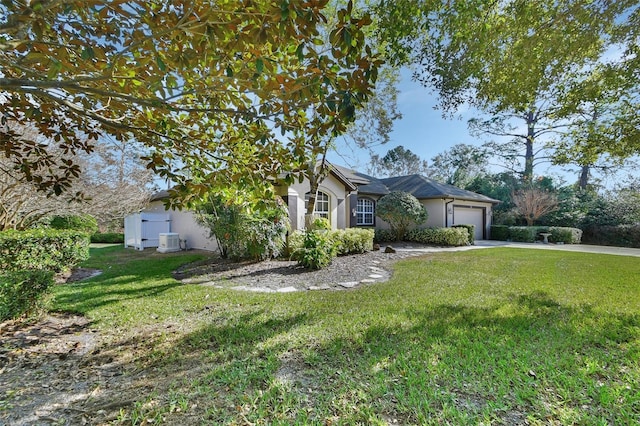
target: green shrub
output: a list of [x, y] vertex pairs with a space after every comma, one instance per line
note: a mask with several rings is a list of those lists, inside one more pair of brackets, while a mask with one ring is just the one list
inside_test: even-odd
[[640, 225], [618, 225], [616, 226], [590, 226], [584, 229], [582, 240], [583, 243], [611, 246], [624, 247], [640, 248]]
[[329, 237], [335, 244], [338, 255], [343, 255], [363, 253], [373, 250], [373, 245], [374, 231], [370, 229], [349, 228], [344, 230], [334, 230], [329, 232]]
[[577, 228], [563, 227], [549, 227], [548, 231], [552, 234], [549, 237], [549, 241], [557, 243], [558, 242], [562, 242], [568, 244], [580, 244], [582, 236], [583, 231]]
[[466, 228], [461, 227], [459, 228], [434, 228], [416, 229], [408, 232], [405, 236], [405, 240], [425, 244], [440, 246], [464, 246], [469, 244], [469, 240], [468, 233]]
[[24, 314], [32, 313], [38, 306], [40, 302], [47, 291], [53, 283], [53, 275], [52, 271], [33, 270], [29, 271], [19, 271], [5, 272], [0, 274], [0, 321], [16, 318]]
[[331, 230], [331, 225], [330, 221], [326, 218], [322, 217], [314, 217], [309, 227], [309, 230], [315, 231], [316, 230]]
[[492, 240], [503, 241], [507, 241], [510, 237], [509, 231], [510, 227], [506, 225], [492, 225], [490, 229], [490, 236]]
[[278, 198], [271, 204], [261, 209], [256, 209], [252, 206], [231, 204], [225, 203], [222, 199], [213, 197], [207, 202], [200, 206], [196, 217], [199, 223], [208, 228], [211, 236], [215, 237], [222, 257], [236, 259], [250, 258], [261, 260], [280, 256], [285, 248], [286, 233], [289, 228], [288, 210], [282, 199]]
[[395, 241], [396, 237], [395, 232], [389, 229], [375, 229], [374, 234], [374, 242], [379, 243]]
[[50, 227], [54, 229], [58, 229], [73, 230], [86, 233], [90, 235], [95, 234], [98, 230], [98, 224], [95, 218], [90, 215], [68, 215], [64, 216], [54, 216], [50, 222]]
[[294, 256], [298, 261], [300, 265], [310, 269], [320, 269], [329, 265], [337, 252], [335, 244], [329, 236], [328, 232], [324, 231], [305, 231], [304, 236], [303, 247], [295, 252]]
[[536, 241], [537, 236], [539, 232], [539, 227], [518, 226], [509, 227], [509, 240], [516, 242], [525, 242], [532, 243]]
[[388, 223], [395, 236], [394, 240], [402, 240], [410, 229], [427, 221], [428, 217], [428, 213], [422, 204], [410, 193], [398, 191], [394, 191], [379, 199], [376, 205], [376, 215]]
[[452, 228], [463, 228], [467, 230], [468, 234], [468, 240], [470, 245], [474, 245], [475, 241], [475, 225], [471, 224], [461, 224], [457, 225], [453, 225]]
[[10, 231], [0, 232], [0, 270], [10, 271], [25, 270], [47, 270], [58, 272], [72, 268], [89, 257], [89, 236], [82, 232], [66, 230], [35, 229], [26, 231]]
[[120, 233], [96, 233], [91, 236], [91, 242], [94, 243], [124, 243], [124, 234]]
[[493, 240], [506, 241], [525, 242], [532, 243], [539, 239], [539, 233], [548, 233], [552, 234], [547, 238], [551, 242], [562, 242], [568, 244], [578, 244], [581, 242], [582, 232], [579, 228], [559, 227], [537, 226], [528, 227], [526, 226], [515, 226], [493, 225], [491, 228], [491, 237]]
[[295, 259], [295, 255], [303, 248], [304, 243], [305, 231], [296, 230], [288, 235], [286, 243], [287, 243], [287, 255], [290, 257]]
[[[313, 231], [324, 233], [335, 247], [337, 255], [345, 255], [362, 253], [373, 250], [373, 241], [374, 231], [370, 229], [349, 228], [344, 230], [322, 231]], [[297, 260], [304, 247], [305, 232], [299, 231], [295, 231], [288, 236], [288, 251], [291, 257]]]

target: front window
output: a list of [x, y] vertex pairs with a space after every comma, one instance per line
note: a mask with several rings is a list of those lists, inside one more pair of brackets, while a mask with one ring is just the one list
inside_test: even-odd
[[[318, 191], [316, 197], [314, 215], [324, 218], [329, 219], [330, 206], [329, 201], [329, 196], [323, 192]], [[305, 209], [309, 199], [309, 192], [305, 196]]]
[[324, 218], [329, 219], [329, 199], [328, 195], [318, 190], [317, 194], [314, 214], [320, 217]]
[[360, 199], [360, 197], [357, 201], [357, 207], [356, 211], [357, 221], [357, 225], [374, 225], [374, 203], [372, 200], [364, 198]]

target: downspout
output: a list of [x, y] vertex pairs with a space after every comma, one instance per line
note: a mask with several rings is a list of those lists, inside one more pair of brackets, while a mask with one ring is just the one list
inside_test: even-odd
[[[445, 227], [449, 228], [448, 218], [449, 214], [448, 213], [448, 206], [455, 201], [455, 198], [454, 198], [445, 203]], [[443, 200], [445, 200], [444, 198]]]

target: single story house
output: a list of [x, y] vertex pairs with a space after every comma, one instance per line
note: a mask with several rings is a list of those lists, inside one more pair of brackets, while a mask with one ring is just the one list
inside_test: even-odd
[[[448, 227], [460, 224], [475, 224], [475, 239], [488, 239], [492, 216], [492, 207], [500, 201], [476, 193], [438, 182], [418, 174], [386, 178], [375, 178], [340, 166], [330, 165], [328, 174], [319, 185], [316, 201], [315, 214], [328, 219], [333, 229], [343, 229], [351, 227], [388, 228], [388, 224], [376, 216], [376, 203], [383, 196], [393, 191], [403, 191], [414, 195], [424, 206], [428, 213], [428, 220], [422, 227]], [[150, 204], [144, 213], [169, 213], [169, 219], [166, 232], [178, 233], [181, 240], [186, 240], [187, 247], [214, 251], [217, 247], [215, 240], [209, 237], [209, 230], [196, 222], [194, 213], [189, 211], [165, 211], [163, 200], [169, 196], [168, 191], [161, 191], [153, 196]], [[309, 197], [310, 183], [306, 180], [289, 185], [276, 185], [276, 191], [283, 199], [288, 206], [292, 230], [304, 229], [306, 206]]]
[[[475, 224], [475, 239], [488, 239], [492, 217], [492, 209], [499, 201], [486, 196], [435, 181], [418, 174], [386, 178], [376, 178], [340, 166], [330, 165], [329, 175], [320, 183], [316, 200], [315, 214], [327, 218], [334, 229], [342, 229], [350, 227], [364, 227], [389, 228], [388, 224], [375, 215], [377, 199], [393, 191], [407, 192], [415, 196], [427, 210], [429, 217], [423, 227], [448, 227], [460, 224]], [[294, 230], [304, 228], [304, 218], [310, 187], [307, 181], [287, 186], [278, 186], [278, 194], [283, 197], [288, 206], [291, 223]]]

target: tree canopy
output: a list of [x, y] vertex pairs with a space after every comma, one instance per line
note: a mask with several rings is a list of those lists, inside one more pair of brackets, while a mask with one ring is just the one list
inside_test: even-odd
[[[326, 46], [321, 29], [327, 0], [297, 1], [188, 1], [134, 0], [120, 3], [107, 0], [71, 1], [41, 0], [0, 3], [0, 103], [3, 113], [0, 131], [0, 150], [12, 166], [2, 172], [19, 176], [56, 195], [64, 191], [81, 172], [72, 155], [79, 151], [92, 151], [93, 142], [103, 134], [122, 141], [134, 138], [150, 148], [149, 168], [178, 183], [175, 191], [194, 196], [235, 183], [244, 187], [266, 188], [268, 180], [304, 160], [308, 135], [341, 133], [353, 119], [356, 106], [366, 99], [376, 78], [379, 63], [366, 44], [362, 29], [371, 22], [367, 17], [353, 17], [351, 4], [337, 11], [334, 25], [326, 30], [331, 44]], [[6, 123], [34, 127], [68, 156], [53, 158], [49, 146], [17, 135]], [[324, 120], [312, 120], [307, 113], [311, 106]]]
[[[513, 137], [522, 142], [520, 152], [524, 151], [523, 179], [531, 182], [536, 149], [545, 148], [548, 137], [572, 121], [575, 111], [569, 111], [563, 103], [567, 96], [568, 86], [601, 63], [609, 62], [613, 71], [625, 75], [627, 82], [638, 82], [637, 62], [638, 40], [638, 3], [632, 0], [613, 1], [605, 0], [548, 0], [538, 1], [512, 0], [497, 2], [462, 0], [443, 2], [432, 0], [381, 1], [378, 15], [386, 17], [379, 30], [390, 44], [396, 60], [414, 66], [414, 77], [424, 85], [435, 89], [439, 96], [439, 107], [448, 114], [463, 104], [468, 104], [487, 114], [490, 119], [475, 121], [476, 128], [485, 134]], [[627, 155], [639, 152], [638, 145], [630, 142], [638, 131], [636, 114], [623, 114], [618, 122], [618, 140], [624, 139], [626, 143], [602, 143], [603, 149]], [[623, 106], [630, 111], [639, 104], [636, 95], [627, 97]], [[519, 127], [518, 132], [509, 127], [514, 121]]]
[[389, 150], [385, 155], [381, 157], [377, 154], [372, 154], [368, 171], [371, 174], [377, 177], [392, 176], [398, 176], [416, 174], [429, 175], [428, 163], [410, 150], [405, 148], [401, 145], [398, 146]]

